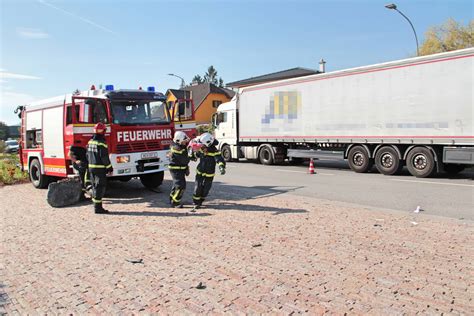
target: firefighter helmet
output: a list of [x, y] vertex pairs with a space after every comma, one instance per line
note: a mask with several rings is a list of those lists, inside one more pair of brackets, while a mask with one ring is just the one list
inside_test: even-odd
[[205, 133], [203, 133], [199, 138], [200, 141], [204, 146], [209, 147], [213, 144], [215, 139], [214, 136], [207, 132]]
[[177, 131], [174, 136], [173, 141], [178, 144], [180, 145], [184, 145], [189, 141], [189, 137], [187, 136], [185, 132], [181, 131]]
[[98, 123], [94, 126], [93, 132], [96, 134], [99, 134], [104, 135], [106, 131], [106, 127], [104, 123], [100, 122]]

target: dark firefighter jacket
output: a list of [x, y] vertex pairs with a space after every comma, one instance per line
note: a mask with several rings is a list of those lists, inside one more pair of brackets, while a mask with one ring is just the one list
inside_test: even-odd
[[195, 153], [195, 157], [200, 158], [199, 163], [196, 170], [197, 174], [202, 176], [209, 177], [213, 177], [215, 174], [215, 168], [216, 164], [225, 168], [225, 162], [220, 152], [217, 148], [218, 142], [216, 139], [210, 147], [201, 149], [201, 150]]
[[99, 174], [106, 174], [107, 172], [112, 170], [112, 166], [110, 160], [109, 161], [108, 148], [104, 136], [95, 134], [92, 139], [88, 142], [87, 149], [87, 158], [89, 165], [88, 164], [89, 169], [92, 173]]
[[186, 146], [182, 146], [175, 143], [173, 143], [170, 148], [171, 153], [170, 158], [169, 169], [172, 170], [186, 170], [188, 166], [190, 159], [187, 152], [187, 148]]

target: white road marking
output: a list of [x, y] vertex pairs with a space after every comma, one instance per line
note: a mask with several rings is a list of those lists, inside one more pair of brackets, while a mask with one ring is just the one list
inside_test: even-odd
[[392, 181], [409, 182], [415, 183], [432, 184], [442, 185], [461, 186], [470, 187], [474, 188], [474, 185], [465, 184], [449, 183], [442, 182], [424, 181], [408, 180], [398, 179], [388, 179]]
[[[308, 172], [306, 171], [287, 170], [283, 169], [276, 169], [276, 171], [297, 173], [308, 174]], [[320, 173], [316, 171], [315, 174], [318, 175], [334, 176], [335, 174], [324, 173]]]

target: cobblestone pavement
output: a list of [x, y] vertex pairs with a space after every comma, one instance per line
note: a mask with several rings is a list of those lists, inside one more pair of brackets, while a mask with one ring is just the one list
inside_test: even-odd
[[[377, 315], [412, 314], [474, 314], [473, 222], [411, 213], [390, 212], [283, 194], [281, 190], [265, 188], [247, 189], [217, 184], [211, 193], [217, 198], [208, 202], [208, 207], [195, 214], [188, 213], [189, 209], [168, 209], [165, 204], [167, 194], [144, 191], [137, 182], [112, 184], [106, 206], [112, 215], [94, 215], [88, 203], [69, 208], [53, 209], [45, 203], [46, 190], [35, 190], [30, 184], [0, 188], [2, 227], [1, 242], [0, 313], [19, 314], [68, 314], [140, 313], [179, 314], [210, 313], [255, 314], [262, 313], [285, 314], [368, 314]], [[170, 184], [167, 180], [162, 190], [167, 192]]]

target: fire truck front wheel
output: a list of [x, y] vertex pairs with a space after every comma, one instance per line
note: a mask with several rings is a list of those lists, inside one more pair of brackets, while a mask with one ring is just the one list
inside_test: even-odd
[[42, 189], [47, 187], [49, 183], [49, 177], [43, 174], [41, 174], [41, 168], [40, 163], [37, 159], [33, 159], [30, 164], [29, 171], [29, 176], [30, 180], [35, 188]]
[[153, 189], [161, 185], [163, 181], [164, 176], [164, 172], [162, 170], [161, 172], [149, 174], [145, 174], [140, 176], [140, 180], [141, 182], [146, 188]]

